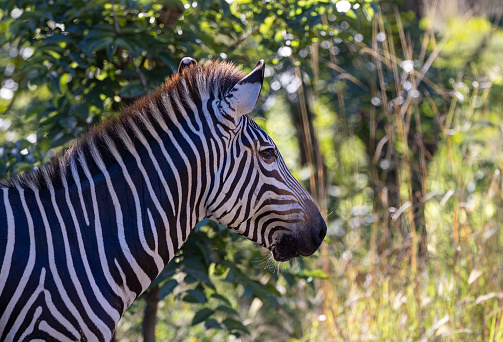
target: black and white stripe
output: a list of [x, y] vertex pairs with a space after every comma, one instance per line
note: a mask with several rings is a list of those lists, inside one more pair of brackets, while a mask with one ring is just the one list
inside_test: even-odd
[[211, 62], [201, 66], [186, 57], [180, 65], [180, 72], [154, 93], [126, 109], [119, 118], [96, 127], [56, 162], [31, 173], [11, 178], [0, 187], [0, 341], [109, 341], [123, 312], [150, 284], [179, 249], [196, 223], [207, 217], [214, 219], [271, 250], [276, 260], [287, 260], [293, 256], [313, 254], [325, 235], [326, 227], [311, 197], [290, 174], [271, 139], [246, 114], [254, 108], [262, 85], [264, 66], [262, 60], [248, 76], [229, 63]]

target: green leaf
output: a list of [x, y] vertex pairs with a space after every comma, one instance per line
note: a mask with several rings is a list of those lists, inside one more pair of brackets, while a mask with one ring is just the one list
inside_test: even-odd
[[220, 323], [216, 320], [212, 318], [206, 320], [205, 324], [205, 328], [210, 329], [222, 329], [222, 327]]
[[87, 104], [85, 103], [79, 103], [72, 106], [72, 112], [82, 119], [85, 120], [88, 118], [89, 114], [89, 108]]
[[158, 299], [161, 300], [173, 291], [174, 289], [178, 284], [177, 280], [171, 279], [169, 280], [163, 284], [159, 290]]
[[161, 283], [167, 279], [173, 276], [177, 271], [178, 267], [177, 263], [173, 261], [169, 262], [167, 266], [166, 266], [152, 283], [150, 286], [154, 286]]
[[116, 45], [118, 44], [111, 44], [106, 47], [106, 51], [108, 59], [108, 60], [112, 61], [112, 59], [116, 52], [118, 46]]
[[74, 43], [73, 39], [68, 36], [69, 35], [63, 34], [55, 34], [49, 37], [44, 40], [45, 43], [57, 43], [61, 42]]
[[185, 301], [191, 303], [196, 303], [205, 304], [207, 300], [204, 294], [204, 293], [199, 290], [195, 289], [192, 289], [187, 291], [188, 294], [182, 299]]
[[229, 314], [234, 315], [239, 317], [239, 313], [234, 309], [230, 307], [222, 305], [221, 305], [216, 308], [217, 312], [218, 311], [229, 313]]
[[50, 76], [50, 86], [53, 91], [57, 93], [61, 93], [60, 84], [60, 75], [56, 76]]
[[313, 278], [324, 279], [328, 279], [328, 276], [320, 269], [316, 269], [314, 270], [301, 270], [294, 275], [299, 276], [305, 278], [311, 277]]
[[229, 305], [231, 305], [230, 301], [225, 297], [217, 293], [213, 293], [210, 297], [218, 299], [228, 304]]
[[241, 298], [246, 299], [251, 297], [253, 293], [254, 292], [252, 287], [248, 286], [247, 285], [244, 289], [244, 290], [243, 294]]
[[190, 275], [187, 275], [184, 279], [183, 281], [186, 283], [194, 283], [198, 280], [197, 279]]
[[109, 36], [105, 36], [101, 37], [98, 37], [95, 39], [86, 42], [85, 46], [82, 46], [83, 50], [85, 50], [87, 55], [91, 57], [94, 51], [95, 52], [101, 50], [112, 44], [113, 44], [113, 37]]
[[121, 97], [130, 98], [137, 97], [143, 95], [145, 92], [145, 88], [144, 88], [139, 80], [136, 80], [129, 83], [125, 86], [120, 89], [119, 94]]
[[25, 162], [18, 162], [13, 166], [12, 171], [14, 173], [19, 173], [24, 171], [28, 171], [32, 169], [33, 167], [33, 165], [29, 163]]
[[116, 45], [119, 47], [123, 48], [123, 49], [133, 53], [135, 53], [137, 49], [131, 42], [123, 38], [117, 38], [114, 45]]
[[200, 256], [187, 256], [183, 259], [182, 263], [185, 267], [189, 269], [189, 272], [186, 273], [190, 273], [190, 269], [199, 271], [204, 272], [208, 271], [207, 270], [206, 266], [204, 264], [199, 257]]
[[71, 60], [77, 63], [79, 68], [84, 68], [86, 67], [83, 62], [82, 58], [78, 52], [74, 51], [70, 51], [68, 54], [68, 58], [69, 56]]
[[204, 308], [202, 309], [196, 313], [192, 321], [191, 325], [195, 325], [200, 323], [204, 321], [211, 316], [214, 312], [214, 311], [208, 308]]
[[248, 329], [240, 322], [236, 320], [227, 318], [223, 322], [222, 320], [222, 324], [226, 326], [229, 329], [234, 329], [248, 332]]

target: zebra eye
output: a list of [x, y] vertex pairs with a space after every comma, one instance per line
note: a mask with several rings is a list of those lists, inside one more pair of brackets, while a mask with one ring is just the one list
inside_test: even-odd
[[271, 160], [271, 159], [276, 157], [276, 150], [273, 148], [267, 148], [267, 149], [260, 151], [260, 154], [263, 159], [267, 160]]

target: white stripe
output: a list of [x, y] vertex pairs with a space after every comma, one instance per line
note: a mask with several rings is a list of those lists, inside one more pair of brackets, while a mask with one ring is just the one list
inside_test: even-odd
[[[189, 195], [190, 194], [191, 188], [190, 180], [191, 176], [191, 169], [190, 164], [187, 157], [183, 152], [180, 146], [177, 142], [169, 128], [167, 126], [159, 110], [153, 106], [151, 107], [153, 116], [162, 129], [169, 135], [170, 141], [178, 151], [183, 160], [185, 165], [187, 169], [189, 180], [188, 189], [185, 189]], [[177, 242], [176, 249], [180, 248], [184, 241], [182, 239], [182, 229], [180, 223], [181, 211], [182, 201], [180, 200], [178, 204], [177, 211], [177, 219], [178, 217], [176, 228], [177, 234]], [[165, 110], [172, 114], [173, 112], [171, 105]], [[173, 172], [176, 174], [179, 170], [173, 167]], [[180, 178], [177, 178], [177, 184], [181, 184]], [[169, 102], [169, 99], [166, 99], [162, 102]], [[179, 186], [179, 196], [182, 192]]]
[[127, 292], [130, 294], [128, 298], [127, 299], [127, 304], [124, 309], [125, 312], [126, 310], [136, 298], [134, 292], [130, 291], [128, 287], [127, 286], [127, 281], [124, 273], [119, 263], [118, 262], [117, 258], [114, 258], [114, 262], [121, 277], [122, 281], [122, 282], [127, 289]]
[[[132, 124], [138, 137], [142, 143], [147, 149], [150, 157], [154, 164], [154, 166], [161, 180], [161, 182], [164, 188], [171, 206], [173, 217], [176, 214], [174, 200], [171, 191], [162, 171], [161, 170], [157, 160], [154, 156], [152, 150], [150, 146], [141, 132], [137, 128], [136, 126]], [[179, 178], [174, 165], [170, 157], [167, 153], [164, 147], [164, 144], [157, 133], [151, 122], [147, 119], [145, 115], [139, 115], [143, 123], [149, 132], [154, 138], [158, 143], [170, 166], [173, 170], [174, 174], [176, 174], [175, 179], [177, 176], [179, 180]]]
[[11, 205], [10, 205], [7, 188], [3, 188], [3, 194], [4, 206], [6, 211], [7, 227], [7, 241], [6, 248], [2, 265], [0, 271], [0, 294], [1, 294], [6, 284], [7, 279], [12, 261], [12, 256], [14, 248], [15, 242], [15, 221]]
[[65, 335], [56, 330], [50, 326], [49, 325], [46, 321], [42, 320], [39, 324], [39, 330], [45, 332], [51, 336], [51, 340], [53, 339], [59, 341], [67, 341], [68, 339]]
[[[201, 152], [206, 152], [203, 147], [203, 151], [199, 151], [193, 142], [191, 137], [186, 133], [181, 124], [177, 121], [173, 121], [191, 147], [196, 158], [196, 172], [197, 170], [196, 180], [202, 179], [201, 178], [202, 167], [201, 162], [201, 158], [200, 156]], [[205, 138], [201, 126], [201, 131], [195, 129], [190, 120], [187, 113], [184, 108], [177, 93], [176, 92], [172, 94], [172, 98], [174, 101], [183, 117], [186, 118], [186, 122], [192, 132], [200, 136], [204, 146], [205, 143]], [[199, 220], [199, 216], [198, 208], [190, 208], [187, 205], [187, 213], [190, 220], [187, 225], [187, 236]], [[200, 185], [196, 185], [196, 193], [194, 197], [196, 201], [200, 196], [202, 188]], [[194, 205], [197, 203], [187, 203], [190, 205]], [[190, 216], [189, 215], [189, 210], [191, 209]], [[199, 115], [195, 115], [196, 119]], [[206, 193], [207, 189], [204, 189]], [[190, 195], [188, 198], [190, 199]]]
[[[51, 300], [47, 301], [47, 295], [50, 296], [48, 291], [44, 289], [45, 278], [46, 272], [45, 268], [42, 268], [38, 285], [23, 308], [20, 312], [15, 322], [5, 340], [8, 341], [12, 341], [20, 326], [26, 318], [27, 312], [32, 309], [33, 304], [41, 292], [44, 291], [45, 295], [46, 302], [48, 305], [48, 309], [51, 314], [55, 317], [59, 319], [62, 324], [75, 336], [79, 337], [80, 336], [76, 330], [57, 310]], [[76, 338], [77, 341], [80, 338]]]
[[[86, 248], [83, 241], [81, 229], [77, 218], [76, 213], [70, 198], [68, 186], [66, 178], [62, 175], [63, 186], [65, 190], [65, 194], [66, 202], [70, 212], [75, 229], [75, 231], [77, 238], [79, 250], [86, 274], [87, 278], [89, 281], [94, 294], [97, 300], [106, 313], [109, 315], [114, 322], [118, 322], [120, 318], [120, 313], [114, 308], [110, 304], [103, 295], [100, 288], [98, 286], [91, 270], [87, 256]], [[96, 318], [95, 322], [97, 326], [101, 325], [98, 322], [104, 325], [100, 330], [103, 334], [106, 340], [111, 338], [111, 332], [105, 324]], [[75, 160], [73, 156], [70, 162], [73, 177], [75, 177], [73, 170], [75, 166]], [[80, 180], [77, 175], [76, 182]], [[82, 194], [79, 189], [79, 196], [83, 195]]]
[[[89, 220], [86, 207], [84, 201], [81, 184], [74, 157], [72, 157], [70, 161], [70, 166], [71, 172], [77, 186], [78, 193], [82, 210], [84, 215], [85, 221], [87, 226], [89, 226]], [[66, 185], [66, 181], [65, 179], [65, 183]]]
[[[186, 237], [190, 232], [190, 231], [197, 222], [192, 222], [194, 221], [190, 205], [193, 203], [189, 203], [192, 192], [192, 187], [193, 183], [192, 178], [192, 166], [183, 150], [178, 143], [172, 136], [171, 131], [168, 131], [168, 135], [170, 135], [171, 140], [184, 160], [187, 167], [188, 187], [186, 190], [187, 197], [187, 201], [185, 209], [185, 214], [188, 219], [186, 230]], [[184, 138], [189, 144], [195, 153], [196, 158], [198, 157], [197, 148], [196, 150], [191, 139], [187, 134], [175, 116], [172, 120], [173, 124], [177, 127]], [[168, 112], [174, 112], [170, 99], [166, 95], [162, 101], [165, 108]], [[200, 167], [197, 167], [200, 163], [198, 159], [197, 161], [196, 170], [200, 169]], [[172, 93], [171, 96], [175, 97], [177, 93]], [[200, 193], [200, 190], [196, 188], [196, 193]], [[198, 172], [199, 177], [200, 172]], [[180, 235], [179, 239], [182, 237]], [[178, 246], [181, 247], [181, 244]]]
[[[164, 262], [159, 254], [153, 252], [147, 243], [141, 215], [142, 212], [141, 203], [137, 193], [136, 187], [133, 182], [123, 161], [117, 151], [117, 155], [112, 151], [115, 157], [120, 159], [119, 163], [133, 194], [136, 207], [140, 241], [145, 252], [151, 256], [154, 260], [158, 269], [158, 275], [164, 267]], [[118, 127], [117, 130], [122, 140], [135, 159], [138, 167], [141, 172], [148, 189], [150, 197], [154, 202], [154, 204], [162, 219], [165, 227], [168, 228], [169, 224], [166, 214], [159, 201], [155, 192], [152, 187], [149, 177], [133, 144], [122, 127]], [[151, 226], [151, 230], [156, 230], [156, 226]], [[156, 162], [151, 153], [152, 162]], [[161, 170], [157, 167], [158, 174]], [[171, 258], [175, 254], [170, 254]], [[147, 143], [148, 149], [150, 148]], [[147, 284], [148, 287], [151, 284]]]
[[[212, 132], [212, 136], [210, 139], [212, 147], [215, 152], [218, 151], [220, 152], [220, 157], [225, 163], [225, 169], [223, 169], [214, 161], [214, 167], [212, 173], [214, 182], [212, 190], [213, 192], [208, 194], [208, 201], [211, 202], [219, 195], [220, 183], [221, 183], [220, 178], [221, 174], [226, 174], [226, 170], [230, 167], [228, 159], [228, 148], [233, 145], [233, 142], [237, 139], [237, 135], [231, 136], [220, 127], [216, 127], [212, 124], [208, 125]], [[246, 117], [243, 115], [235, 128], [238, 134], [242, 128], [242, 119]], [[217, 103], [213, 103], [213, 110], [215, 113], [219, 113], [219, 110], [216, 104]], [[204, 114], [207, 115], [207, 120], [211, 122], [211, 117], [209, 113]], [[215, 147], [215, 143], [217, 144], [216, 149]]]
[[[224, 131], [224, 133], [217, 132], [217, 129], [213, 123], [213, 119], [209, 111], [205, 110], [204, 113], [205, 119], [206, 117], [207, 126], [211, 131], [211, 136], [210, 140], [218, 142], [218, 150], [223, 154], [227, 150], [227, 146], [223, 145], [222, 142], [224, 140], [229, 140], [229, 136], [228, 133]], [[215, 102], [213, 102], [213, 113], [218, 116], [219, 111], [217, 106]], [[214, 175], [218, 168], [218, 164], [216, 159], [213, 163], [214, 167], [212, 174]]]
[[[236, 144], [233, 140], [230, 145], [232, 150], [231, 152], [225, 151], [223, 158], [225, 159], [225, 163], [224, 167], [219, 169], [214, 177], [215, 179], [215, 185], [211, 199], [214, 199], [213, 206], [220, 206], [224, 201], [228, 193], [232, 193], [233, 197], [237, 197], [238, 193], [235, 189], [231, 189], [233, 179], [236, 175], [240, 175], [236, 171], [240, 164], [242, 157], [236, 155]], [[212, 213], [217, 217], [219, 217], [225, 212], [232, 208], [233, 202], [230, 198], [220, 210]], [[242, 155], [244, 156], [245, 151], [244, 146], [241, 146]], [[234, 162], [234, 169], [231, 169], [231, 158]], [[247, 173], [241, 173], [240, 176], [245, 177]], [[223, 179], [220, 178], [223, 174]], [[219, 185], [223, 182], [222, 186]], [[250, 167], [254, 167], [251, 164]]]
[[[57, 308], [52, 299], [52, 296], [51, 291], [53, 291], [53, 289], [44, 289], [43, 294], [44, 292], [44, 297], [47, 309], [50, 314], [56, 319], [66, 328], [73, 334], [77, 336], [79, 336], [79, 334], [66, 318]], [[81, 341], [81, 338], [76, 339]]]
[[[125, 134], [125, 132], [121, 132], [121, 136], [127, 148], [133, 155], [142, 173], [148, 188], [150, 195], [154, 201], [156, 208], [161, 216], [164, 225], [163, 229], [165, 229], [168, 236], [169, 234], [169, 222], [165, 212], [160, 203], [153, 189], [150, 181], [139, 156], [134, 147], [130, 139]], [[174, 216], [174, 202], [172, 197], [166, 180], [155, 157], [154, 156], [151, 148], [143, 135], [135, 125], [131, 119], [130, 124], [135, 132], [136, 136], [140, 140], [147, 150], [150, 158], [165, 190], [169, 197], [172, 210]], [[155, 258], [159, 273], [164, 267], [164, 263], [156, 252], [155, 255], [150, 255]], [[169, 238], [168, 249], [168, 255], [170, 261], [174, 256], [174, 251], [173, 242]], [[152, 230], [157, 233], [155, 225], [151, 224]]]
[[[252, 180], [256, 178], [258, 173], [257, 168], [253, 167], [251, 178], [250, 176], [249, 180], [247, 172], [242, 173], [241, 178], [242, 178], [237, 184], [243, 184], [245, 188], [241, 199], [238, 199], [239, 191], [234, 191], [231, 198], [229, 199], [227, 203], [232, 203], [232, 210], [226, 215], [222, 217], [223, 212], [228, 211], [228, 206], [221, 207], [220, 211], [215, 211], [214, 215], [215, 214], [222, 220], [226, 222], [230, 222], [234, 217], [238, 209], [243, 208], [235, 222], [237, 223], [241, 223], [247, 218], [243, 216], [246, 214], [246, 208], [255, 195], [254, 191], [256, 191], [260, 188], [252, 189], [253, 184]], [[253, 213], [255, 208], [250, 204], [250, 212]], [[242, 231], [236, 229], [236, 232], [244, 232], [244, 226]], [[230, 183], [234, 180], [229, 180]], [[224, 218], [228, 215], [227, 219]]]
[[[35, 310], [32, 320], [27, 328], [24, 332], [19, 339], [19, 341], [24, 341], [24, 340], [27, 336], [33, 332], [34, 328], [34, 326], [36, 322], [40, 316], [43, 310], [41, 306], [38, 306]], [[30, 342], [34, 341], [35, 340], [30, 340]]]
[[[179, 218], [182, 203], [180, 195], [182, 191], [180, 176], [177, 169], [165, 147], [164, 143], [153, 127], [151, 125], [151, 123], [146, 120], [143, 121], [156, 141], [157, 141], [165, 158], [170, 166], [174, 176], [177, 189], [179, 196], [179, 202], [177, 208], [176, 216], [175, 217]], [[150, 108], [154, 117], [159, 124], [166, 131], [163, 127], [167, 127], [158, 108], [151, 104]], [[180, 248], [180, 241], [178, 241], [177, 246], [175, 247], [169, 230], [168, 229], [166, 235], [168, 246], [172, 244], [174, 248]], [[180, 223], [178, 218], [176, 221], [176, 230], [181, 232]], [[182, 239], [181, 238], [181, 233], [178, 237], [178, 240]], [[149, 128], [149, 124], [152, 128], [152, 129]], [[173, 206], [174, 208], [174, 201]]]
[[[153, 228], [152, 232], [154, 240], [154, 253], [158, 254], [158, 239], [157, 230]], [[150, 209], [147, 208], [147, 212], [150, 224], [153, 227], [155, 227], [155, 225]]]
[[[32, 189], [34, 192], [37, 204], [42, 217], [43, 224], [44, 224], [47, 241], [47, 247], [49, 263], [49, 268], [55, 284], [59, 295], [61, 296], [63, 300], [67, 305], [67, 307], [74, 317], [76, 317], [78, 321], [82, 322], [85, 331], [88, 329], [81, 317], [78, 311], [69, 297], [59, 276], [59, 272], [56, 265], [55, 259], [54, 246], [52, 238], [52, 233], [51, 226], [48, 221], [47, 216], [40, 197], [39, 189], [33, 187]], [[71, 325], [61, 314], [61, 318], [64, 325]], [[72, 327], [71, 327], [75, 333], [79, 340], [83, 337]], [[46, 179], [47, 182], [51, 180]]]
[[29, 236], [29, 257], [22, 276], [17, 287], [15, 292], [11, 297], [9, 302], [0, 320], [0, 336], [2, 336], [3, 332], [11, 313], [19, 298], [23, 292], [30, 277], [35, 263], [36, 248], [34, 232], [34, 226], [32, 217], [29, 209], [28, 209], [24, 194], [25, 189], [18, 188], [20, 198], [24, 211], [27, 220]]
[[[67, 266], [71, 281], [73, 284], [81, 303], [92, 322], [101, 322], [88, 303], [86, 295], [83, 290], [79, 280], [75, 271], [75, 269], [68, 239], [67, 230], [57, 202], [54, 188], [51, 181], [46, 173], [43, 174], [50, 193], [51, 201], [54, 210], [59, 223], [63, 240]], [[92, 339], [94, 337], [99, 338], [87, 326], [84, 320], [76, 308], [76, 318], [83, 324], [83, 330], [87, 336]], [[65, 195], [67, 195], [68, 191], [65, 174], [62, 164], [60, 166], [61, 179], [65, 188]], [[105, 326], [102, 324], [96, 324], [96, 325], [104, 337], [107, 333], [101, 329]], [[66, 291], [64, 297], [67, 297]], [[69, 199], [68, 197], [67, 197], [67, 204]], [[77, 230], [78, 226], [74, 228]], [[82, 250], [78, 251], [82, 253]]]
[[[95, 156], [95, 161], [105, 178], [108, 190], [110, 194], [115, 211], [116, 220], [118, 232], [119, 241], [123, 255], [131, 267], [142, 287], [142, 291], [146, 289], [151, 282], [150, 278], [148, 276], [139, 265], [128, 245], [125, 236], [122, 208], [114, 187], [109, 173], [101, 157], [98, 153], [94, 142], [90, 142], [91, 151]], [[106, 141], [109, 150], [117, 160], [121, 167], [125, 178], [130, 187], [131, 187], [134, 198], [135, 204], [137, 204], [137, 218], [140, 232], [139, 236], [142, 240], [143, 231], [141, 215], [141, 209], [138, 209], [139, 202], [138, 195], [121, 157], [116, 149], [115, 145], [111, 139], [106, 134], [101, 137]]]
[[[208, 137], [205, 136], [203, 139], [201, 139], [206, 162], [204, 169], [206, 170], [206, 178], [207, 182], [206, 187], [204, 190], [204, 198], [200, 204], [200, 208], [194, 208], [198, 213], [202, 213], [204, 218], [206, 214], [206, 201], [208, 197], [209, 191], [210, 181], [215, 173], [212, 169], [214, 169], [217, 164], [215, 161], [210, 161], [209, 156]], [[187, 96], [184, 97], [184, 102], [189, 105], [193, 113], [197, 113], [195, 116], [196, 121], [201, 129], [198, 131], [194, 129], [193, 130], [202, 136], [204, 131], [203, 127], [211, 126], [205, 120], [204, 124], [200, 118], [206, 118], [210, 117], [209, 113], [206, 108], [206, 106], [203, 106], [203, 113], [198, 113], [198, 108], [197, 108], [192, 100]], [[191, 125], [190, 120], [189, 121], [189, 125]]]
[[87, 166], [83, 152], [79, 150], [79, 160], [86, 176], [89, 182], [90, 189], [92, 200], [94, 216], [95, 220], [94, 224], [95, 226], [96, 236], [98, 248], [98, 252], [101, 268], [110, 287], [115, 295], [119, 296], [123, 301], [124, 307], [127, 307], [125, 299], [128, 295], [118, 285], [114, 280], [110, 272], [104, 247], [103, 236], [101, 224], [99, 215], [99, 211], [97, 203], [96, 192], [94, 181]]

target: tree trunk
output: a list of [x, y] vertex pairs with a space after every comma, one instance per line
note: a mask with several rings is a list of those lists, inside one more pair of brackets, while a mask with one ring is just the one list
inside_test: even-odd
[[145, 292], [144, 296], [146, 303], [143, 319], [142, 323], [143, 337], [144, 342], [155, 342], [155, 329], [157, 313], [159, 286], [154, 286]]

